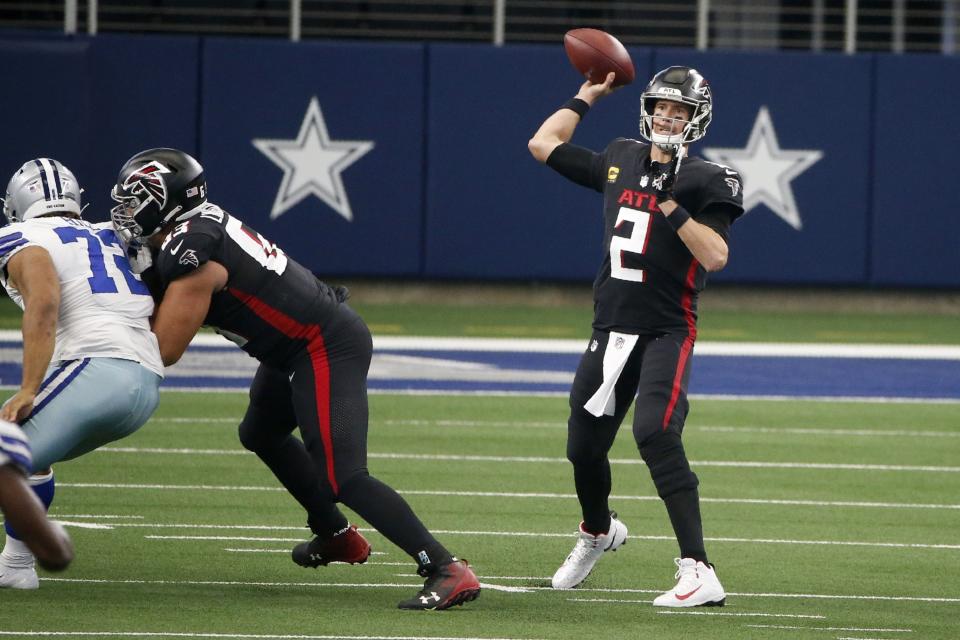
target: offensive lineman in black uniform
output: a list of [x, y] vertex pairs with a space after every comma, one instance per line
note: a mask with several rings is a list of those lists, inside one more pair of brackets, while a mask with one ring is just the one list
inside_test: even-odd
[[[136, 271], [143, 271], [161, 298], [153, 322], [165, 366], [177, 363], [201, 325], [210, 325], [261, 362], [250, 388], [250, 404], [238, 431], [243, 446], [255, 452], [306, 511], [314, 538], [293, 548], [293, 560], [301, 566], [315, 567], [333, 562], [364, 563], [371, 547], [335, 504], [342, 501], [416, 561], [419, 574], [427, 579], [422, 590], [398, 606], [404, 609], [445, 609], [476, 598], [481, 586], [465, 561], [454, 558], [429, 532], [400, 495], [367, 472], [366, 447], [368, 412], [366, 380], [372, 353], [371, 335], [365, 323], [346, 303], [346, 289], [330, 287], [238, 219], [207, 201], [203, 168], [189, 154], [173, 149], [152, 149], [137, 154], [124, 165], [111, 195], [121, 204], [111, 211], [115, 229], [128, 246]], [[302, 441], [290, 435], [299, 426]]]
[[595, 101], [612, 92], [613, 73], [601, 84], [584, 83], [576, 96], [548, 118], [528, 143], [533, 156], [574, 182], [604, 194], [605, 257], [595, 280], [593, 335], [579, 365], [570, 394], [567, 454], [574, 467], [574, 478], [583, 516], [576, 546], [552, 578], [553, 588], [572, 588], [584, 581], [604, 551], [615, 550], [627, 540], [627, 528], [608, 507], [612, 479], [607, 453], [635, 396], [634, 438], [668, 512], [680, 547], [676, 586], [653, 600], [656, 606], [682, 607], [723, 604], [726, 596], [704, 549], [696, 476], [690, 468], [680, 438], [688, 408], [686, 393], [696, 329], [698, 292], [705, 286], [706, 273], [724, 268], [727, 260], [727, 237], [732, 222], [743, 213], [740, 176], [734, 171], [695, 157], [684, 158], [687, 145], [703, 137], [712, 117], [712, 95], [707, 81], [693, 68], [674, 66], [655, 74], [641, 96], [640, 133], [650, 144], [623, 138], [614, 139], [601, 154], [569, 143], [575, 128]]

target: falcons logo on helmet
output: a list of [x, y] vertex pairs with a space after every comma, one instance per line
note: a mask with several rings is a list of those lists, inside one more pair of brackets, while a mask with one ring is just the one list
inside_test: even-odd
[[161, 210], [166, 203], [167, 193], [166, 185], [160, 174], [169, 173], [168, 169], [156, 161], [152, 161], [135, 170], [123, 183], [124, 190], [139, 197], [143, 202], [151, 198], [157, 201]]

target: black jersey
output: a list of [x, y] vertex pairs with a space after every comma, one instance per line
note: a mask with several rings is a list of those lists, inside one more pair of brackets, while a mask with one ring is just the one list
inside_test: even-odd
[[318, 280], [310, 271], [287, 256], [284, 252], [237, 219], [214, 205], [207, 205], [200, 214], [178, 225], [166, 238], [155, 260], [157, 274], [164, 289], [174, 280], [195, 270], [208, 261], [220, 263], [229, 272], [226, 287], [212, 296], [211, 305], [204, 323], [235, 342], [248, 353], [266, 364], [282, 368], [320, 334], [319, 330], [336, 310], [341, 301], [339, 291]]
[[[706, 272], [682, 241], [659, 209], [655, 182], [669, 167], [650, 161], [650, 144], [618, 137], [601, 154], [572, 145], [561, 145], [562, 162], [550, 157], [547, 163], [574, 181], [604, 194], [604, 258], [594, 282], [594, 329], [644, 334], [678, 331], [695, 332], [698, 294], [706, 284]], [[691, 156], [684, 159], [675, 182], [674, 198], [697, 221], [713, 229], [726, 240], [733, 220], [743, 213], [741, 178], [731, 169]]]

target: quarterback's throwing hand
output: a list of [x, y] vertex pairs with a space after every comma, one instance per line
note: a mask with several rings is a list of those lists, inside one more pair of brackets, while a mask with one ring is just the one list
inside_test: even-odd
[[615, 78], [615, 74], [610, 72], [603, 83], [594, 84], [587, 80], [581, 86], [576, 97], [585, 101], [589, 104], [593, 104], [598, 99], [612, 93], [615, 89], [612, 85]]

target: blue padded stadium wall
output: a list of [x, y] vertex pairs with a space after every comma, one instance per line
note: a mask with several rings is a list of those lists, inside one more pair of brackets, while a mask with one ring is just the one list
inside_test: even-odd
[[[417, 44], [128, 35], [61, 37], [7, 34], [0, 37], [0, 62], [8, 92], [0, 108], [6, 130], [0, 156], [3, 180], [28, 158], [52, 155], [71, 167], [83, 182], [89, 219], [107, 220], [110, 188], [119, 168], [131, 154], [151, 146], [175, 146], [196, 154], [206, 167], [211, 197], [320, 275], [460, 279], [589, 281], [601, 259], [600, 196], [566, 181], [531, 159], [526, 142], [546, 116], [577, 91], [580, 80], [558, 45]], [[671, 63], [697, 66], [714, 86], [715, 116], [707, 137], [692, 153], [743, 169], [748, 213], [732, 228], [730, 265], [713, 280], [746, 283], [935, 287], [960, 286], [960, 227], [953, 192], [955, 126], [947, 115], [960, 110], [960, 59], [923, 55], [698, 52], [690, 50], [631, 48], [639, 80], [596, 105], [578, 129], [574, 142], [599, 150], [615, 136], [637, 137], [638, 101], [646, 77]]]

